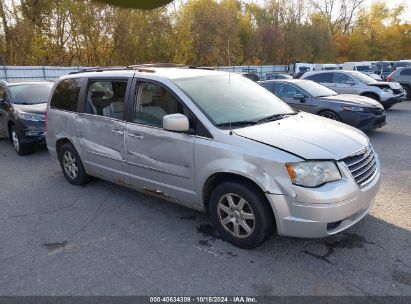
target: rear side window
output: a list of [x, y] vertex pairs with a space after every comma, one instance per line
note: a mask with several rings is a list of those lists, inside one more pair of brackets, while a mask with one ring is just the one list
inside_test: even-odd
[[311, 80], [320, 83], [331, 83], [333, 82], [333, 78], [332, 73], [319, 73], [321, 74], [317, 74], [311, 75], [310, 76], [303, 78], [306, 79]]
[[411, 76], [411, 69], [407, 68], [408, 69], [403, 69], [400, 73], [401, 76]]
[[354, 80], [350, 77], [344, 74], [340, 73], [335, 73], [334, 76], [334, 83], [341, 84], [345, 84], [354, 82]]
[[127, 87], [127, 79], [124, 80], [106, 80], [92, 81], [89, 85], [87, 94], [87, 98], [86, 109], [87, 113], [102, 116], [123, 120], [125, 102], [125, 98]]
[[77, 112], [78, 106], [79, 95], [81, 86], [81, 79], [67, 79], [61, 81], [57, 86], [55, 90], [49, 106], [53, 109], [64, 110], [66, 111]]

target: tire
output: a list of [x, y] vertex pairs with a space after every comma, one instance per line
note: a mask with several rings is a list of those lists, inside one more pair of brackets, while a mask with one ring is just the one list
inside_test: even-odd
[[411, 87], [408, 85], [403, 85], [403, 88], [406, 94], [406, 99], [409, 100], [411, 99]]
[[219, 232], [223, 239], [240, 248], [247, 249], [255, 248], [266, 240], [274, 232], [275, 222], [273, 212], [267, 200], [261, 190], [250, 184], [246, 183], [228, 182], [224, 182], [217, 186], [212, 193], [209, 203], [209, 212], [211, 220]]
[[10, 130], [10, 139], [17, 154], [21, 156], [27, 155], [30, 152], [27, 146], [21, 142], [21, 138], [15, 126], [12, 126]]
[[68, 144], [64, 144], [59, 153], [59, 159], [62, 171], [67, 181], [72, 184], [78, 186], [84, 185], [89, 182], [90, 178], [86, 173], [83, 165], [79, 155], [76, 150], [72, 145], [67, 143]]
[[323, 111], [319, 113], [318, 114], [318, 115], [329, 119], [337, 121], [341, 121], [340, 117], [334, 112], [332, 111]]

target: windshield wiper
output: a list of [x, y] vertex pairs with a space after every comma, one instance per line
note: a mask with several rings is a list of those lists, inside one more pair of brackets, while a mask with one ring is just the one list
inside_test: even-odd
[[258, 122], [254, 121], [237, 121], [235, 122], [230, 122], [222, 123], [215, 125], [218, 127], [222, 127], [239, 126], [243, 126], [254, 125]]
[[291, 115], [295, 115], [298, 113], [296, 112], [292, 112], [294, 113], [290, 113], [276, 114], [266, 117], [256, 121], [257, 124], [267, 122], [278, 120], [282, 119]]

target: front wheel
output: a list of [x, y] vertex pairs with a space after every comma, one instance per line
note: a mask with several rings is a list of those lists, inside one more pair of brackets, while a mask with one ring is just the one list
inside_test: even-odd
[[337, 114], [331, 111], [322, 111], [324, 112], [320, 112], [318, 115], [329, 119], [337, 121], [341, 121], [341, 120]]
[[411, 99], [411, 87], [407, 85], [404, 85], [403, 87], [406, 97], [408, 100]]
[[13, 146], [17, 154], [21, 156], [27, 155], [29, 152], [27, 146], [22, 143], [21, 138], [15, 126], [13, 126], [10, 131], [11, 131], [10, 135]]
[[209, 205], [210, 217], [213, 223], [217, 228], [223, 239], [241, 248], [248, 249], [255, 248], [267, 239], [274, 232], [274, 217], [273, 212], [266, 198], [258, 188], [246, 183], [224, 182], [215, 188], [211, 196]]

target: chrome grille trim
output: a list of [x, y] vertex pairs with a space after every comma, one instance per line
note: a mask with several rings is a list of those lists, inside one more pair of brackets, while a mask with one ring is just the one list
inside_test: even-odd
[[371, 147], [367, 147], [361, 151], [354, 154], [343, 159], [341, 159], [351, 173], [352, 176], [358, 185], [362, 188], [372, 181], [376, 175], [378, 170], [377, 165], [377, 160]]

